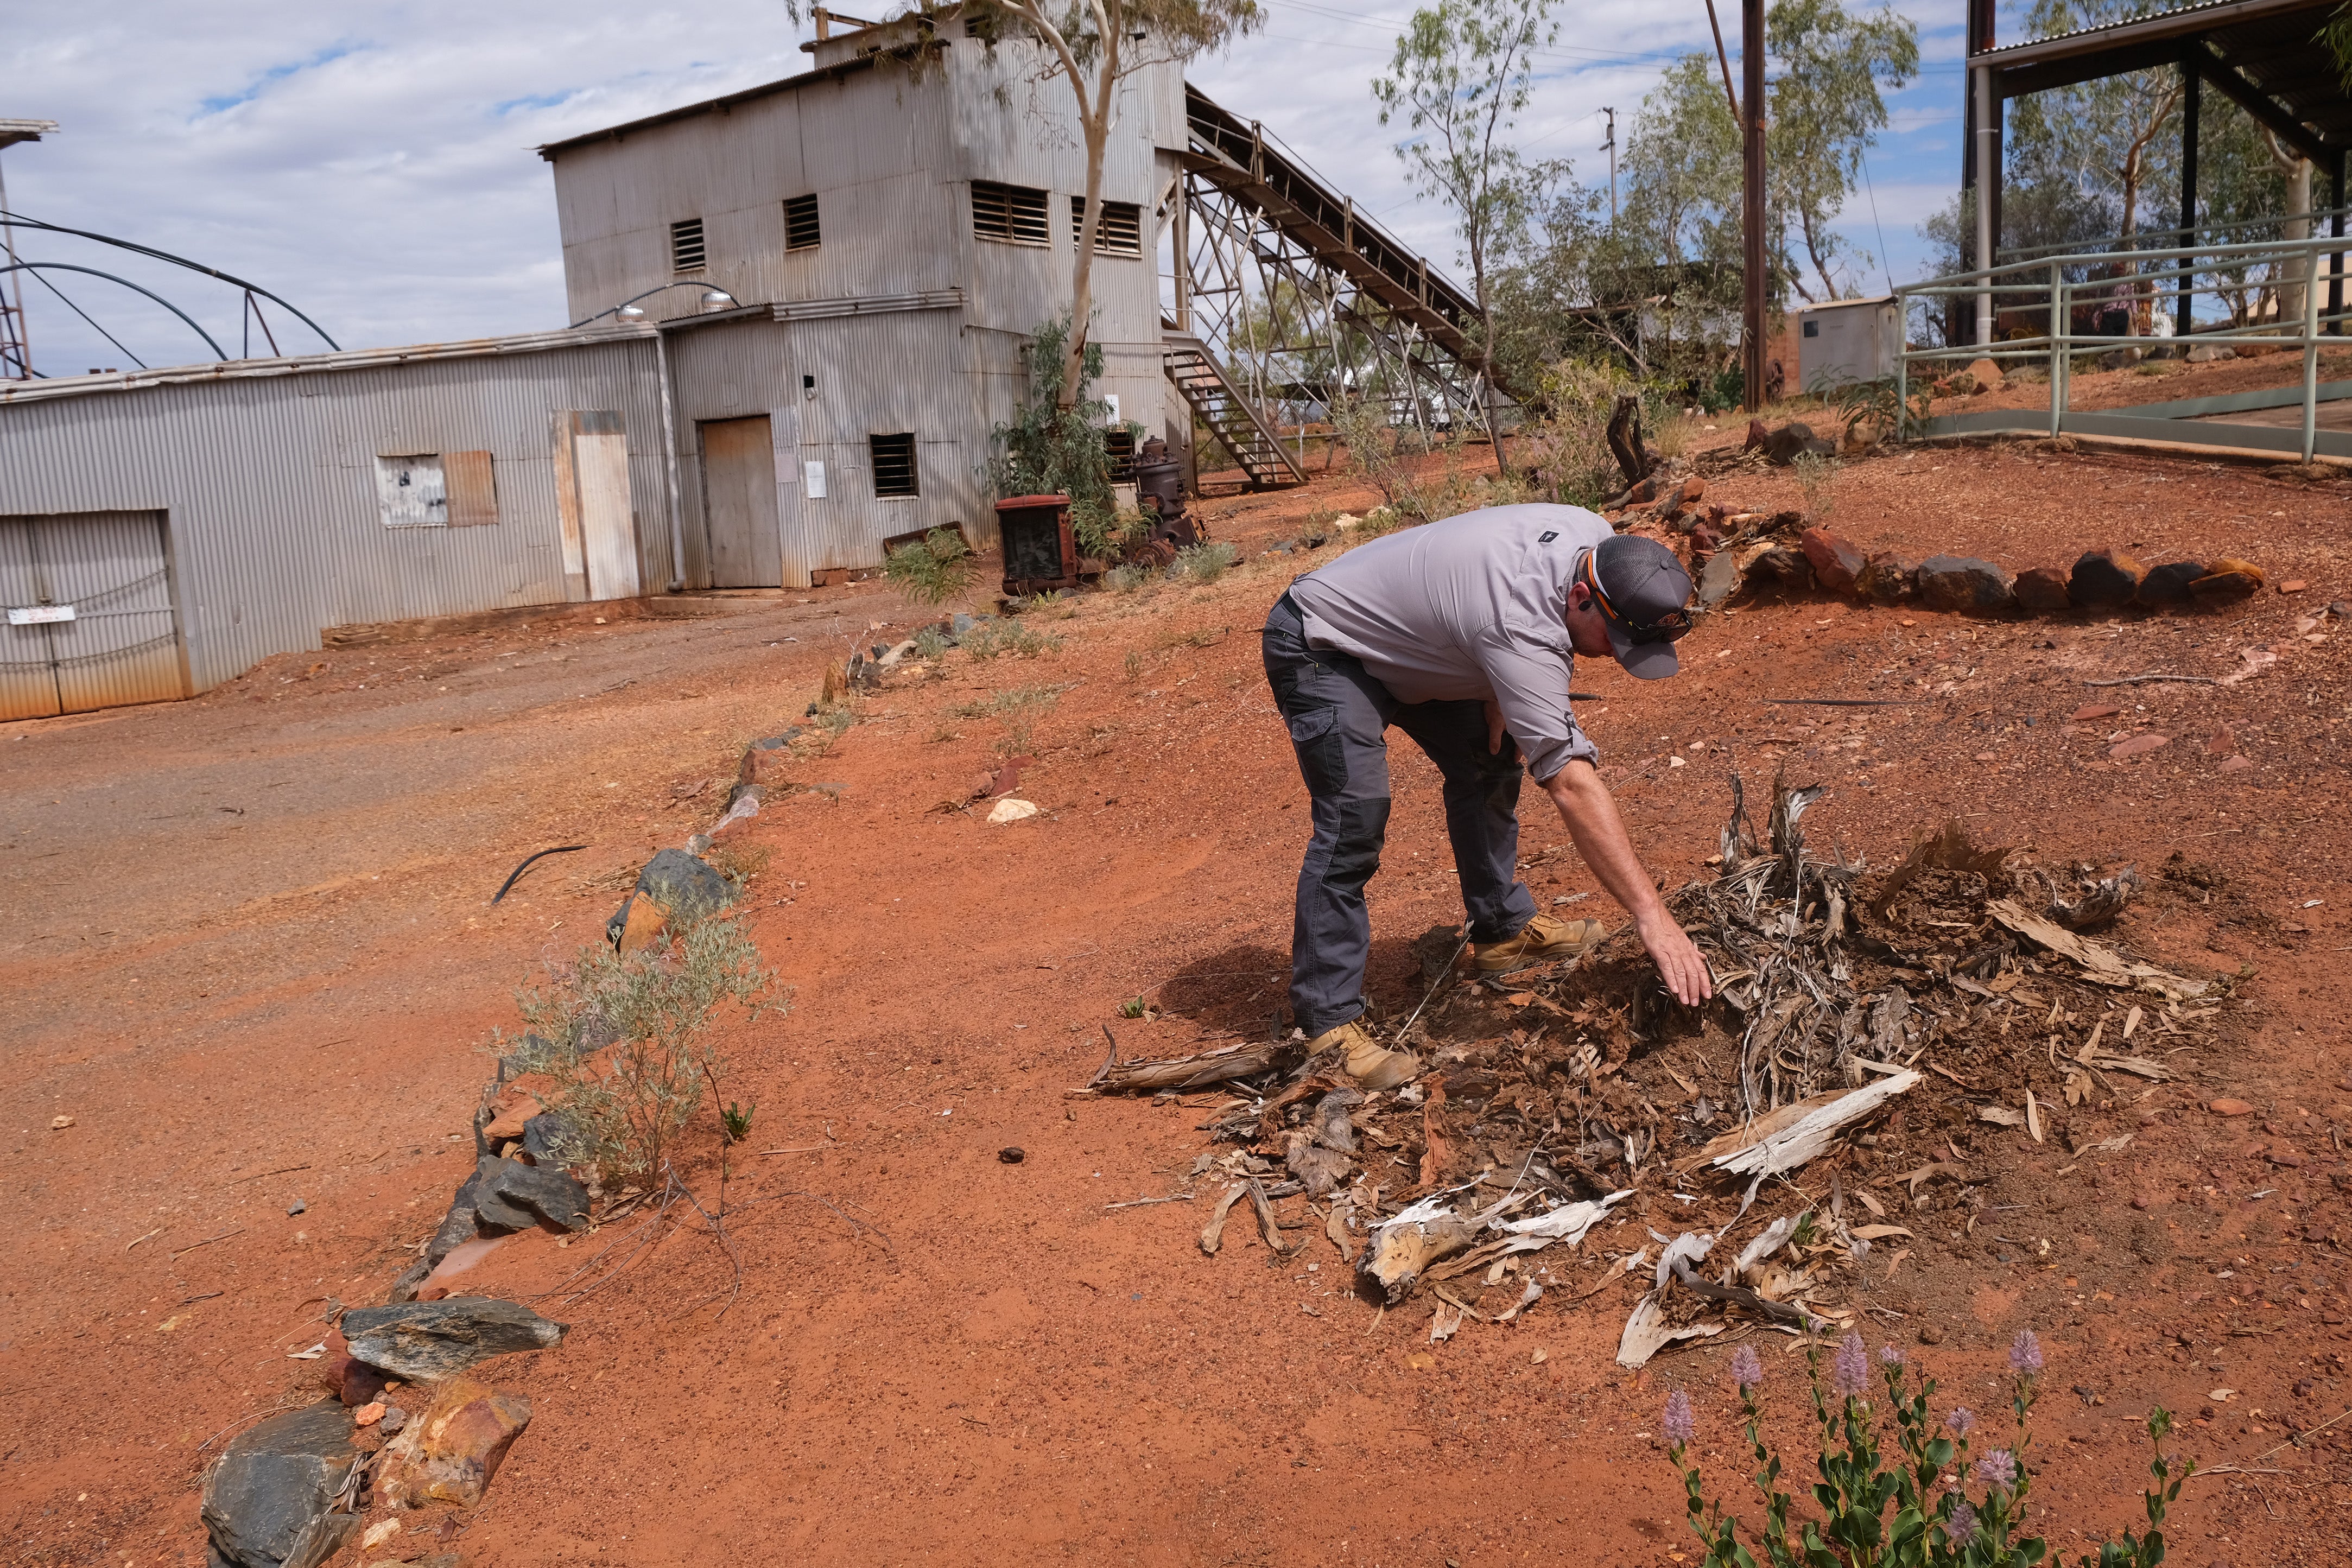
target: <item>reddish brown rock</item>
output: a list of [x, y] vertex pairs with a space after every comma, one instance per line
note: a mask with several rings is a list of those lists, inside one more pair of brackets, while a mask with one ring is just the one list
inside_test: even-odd
[[462, 1508], [477, 1507], [511, 1446], [530, 1421], [530, 1403], [526, 1396], [500, 1393], [463, 1375], [451, 1378], [437, 1390], [430, 1406], [385, 1447], [375, 1486], [379, 1499], [394, 1508], [415, 1508], [434, 1500], [451, 1502]]
[[2154, 733], [2144, 733], [2131, 737], [2109, 748], [2109, 758], [2119, 759], [2146, 754], [2159, 749], [2169, 743], [2169, 737]]
[[2266, 584], [2266, 577], [2261, 568], [2253, 563], [2232, 558], [2224, 558], [2210, 564], [2207, 574], [2193, 580], [2188, 585], [2190, 594], [2200, 603], [2221, 602], [2242, 599], [2260, 592]]
[[1938, 555], [1923, 561], [1916, 573], [1918, 594], [1925, 604], [1931, 609], [1981, 614], [1996, 613], [2016, 606], [2013, 580], [1996, 564], [1978, 559]]
[[1800, 537], [1800, 545], [1811, 567], [1815, 580], [1823, 588], [1837, 592], [1852, 592], [1857, 589], [1869, 562], [1857, 547], [1819, 527], [1806, 529]]
[[2070, 578], [2070, 597], [2075, 607], [2095, 611], [2119, 609], [2133, 602], [2147, 570], [2141, 562], [2118, 551], [2096, 550], [2084, 553], [2074, 564]]
[[2207, 575], [2207, 569], [2202, 563], [2192, 561], [2176, 561], [2158, 566], [2146, 572], [2136, 592], [2137, 602], [2153, 608], [2177, 608], [2190, 601], [2190, 583]]
[[2231, 773], [2251, 769], [2254, 765], [2250, 758], [2242, 755], [2234, 755], [2224, 758], [2215, 766], [2218, 772]]
[[2222, 1096], [2209, 1103], [2209, 1108], [2213, 1113], [2226, 1117], [2238, 1117], [2252, 1114], [2256, 1107], [2242, 1100]]
[[2086, 722], [2101, 718], [2118, 716], [2120, 712], [2119, 706], [2110, 704], [2087, 704], [2074, 711], [2070, 716], [2074, 721]]
[[2035, 567], [2020, 573], [2015, 580], [2014, 589], [2019, 604], [2024, 609], [2038, 613], [2062, 613], [2071, 608], [2069, 574], [2062, 569], [2052, 567]]
[[1915, 591], [1916, 568], [1888, 550], [1873, 553], [1868, 559], [1861, 580], [1862, 591], [1874, 601], [1882, 604], [1895, 604], [1911, 597]]
[[771, 786], [785, 782], [793, 759], [790, 751], [782, 746], [771, 747], [756, 744], [744, 752], [739, 769], [739, 783]]

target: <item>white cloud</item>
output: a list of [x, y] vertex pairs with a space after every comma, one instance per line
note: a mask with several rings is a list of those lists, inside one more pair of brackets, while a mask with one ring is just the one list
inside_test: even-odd
[[[562, 273], [550, 174], [532, 145], [806, 69], [796, 29], [774, 1], [626, 6], [593, 0], [519, 0], [494, 7], [437, 0], [330, 8], [268, 0], [225, 9], [129, 0], [107, 7], [20, 6], [0, 47], [1, 114], [56, 119], [58, 135], [1, 153], [16, 210], [173, 250], [275, 289], [314, 316], [347, 348], [535, 330], [564, 324]], [[1412, 6], [1272, 0], [1265, 31], [1193, 68], [1192, 78], [1232, 111], [1255, 119], [1405, 240], [1450, 267], [1456, 251], [1446, 215], [1412, 196], [1369, 92]], [[1519, 142], [1532, 156], [1573, 158], [1581, 179], [1601, 179], [1602, 105], [1616, 106], [1622, 131], [1664, 62], [1682, 50], [1712, 50], [1704, 9], [1562, 0], [1559, 43], [1545, 52]], [[1957, 27], [1910, 0], [1934, 73], [1894, 100], [1897, 125], [1871, 160], [1895, 270], [1923, 252], [1911, 228], [1957, 175]], [[238, 293], [205, 278], [79, 241], [18, 231], [20, 256], [117, 271], [173, 298], [236, 353], [243, 344]], [[205, 358], [193, 334], [150, 304], [95, 278], [60, 274], [57, 283], [151, 364]], [[38, 284], [26, 284], [37, 363], [53, 373], [127, 362]], [[308, 333], [265, 306], [287, 349], [315, 346]], [[1845, 225], [1854, 243], [1878, 248], [1862, 208]]]

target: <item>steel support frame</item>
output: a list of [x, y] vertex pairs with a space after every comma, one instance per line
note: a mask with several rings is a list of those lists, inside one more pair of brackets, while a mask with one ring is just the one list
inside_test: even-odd
[[[1391, 426], [1416, 428], [1425, 438], [1445, 430], [1486, 425], [1482, 377], [1434, 343], [1388, 304], [1282, 232], [1266, 214], [1197, 173], [1185, 174], [1182, 220], [1176, 232], [1186, 247], [1180, 285], [1188, 328], [1208, 345], [1269, 425], [1293, 424], [1304, 428], [1308, 403], [1345, 394], [1380, 401]], [[1316, 382], [1322, 382], [1323, 399], [1304, 395]]]

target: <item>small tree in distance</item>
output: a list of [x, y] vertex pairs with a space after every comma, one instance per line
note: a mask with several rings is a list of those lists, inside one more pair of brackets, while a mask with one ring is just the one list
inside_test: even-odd
[[1491, 366], [1495, 332], [1488, 276], [1527, 220], [1531, 182], [1517, 151], [1501, 143], [1529, 99], [1532, 51], [1557, 39], [1557, 26], [1549, 18], [1550, 0], [1440, 0], [1437, 5], [1417, 11], [1398, 43], [1388, 74], [1372, 83], [1383, 124], [1401, 115], [1411, 135], [1395, 149], [1421, 193], [1446, 203], [1456, 212], [1480, 317], [1481, 350], [1490, 361], [1484, 375], [1487, 418], [1498, 473], [1506, 469]]
[[1069, 330], [1064, 350], [1058, 407], [1072, 410], [1081, 398], [1091, 325], [1091, 272], [1097, 244], [1103, 170], [1121, 79], [1155, 65], [1184, 62], [1255, 27], [1264, 16], [1255, 0], [966, 0], [961, 9], [990, 46], [1007, 37], [1029, 37], [1045, 51], [1041, 72], [1064, 78], [1075, 96], [1086, 162], [1085, 206], [1074, 265]]

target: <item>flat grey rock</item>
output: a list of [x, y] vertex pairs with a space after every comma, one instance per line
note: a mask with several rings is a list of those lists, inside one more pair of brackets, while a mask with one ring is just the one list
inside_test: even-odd
[[350, 1440], [355, 1428], [352, 1416], [337, 1399], [330, 1398], [262, 1422], [234, 1439], [205, 1479], [200, 1515], [208, 1533], [208, 1563], [215, 1568], [317, 1568], [341, 1549], [362, 1523], [358, 1513], [329, 1511], [358, 1456]]
[[585, 1228], [589, 1219], [589, 1201], [583, 1184], [554, 1166], [535, 1166], [515, 1160], [486, 1157], [478, 1166], [474, 1207], [479, 1228], [485, 1232], [523, 1230], [543, 1222], [569, 1231]]
[[499, 1354], [556, 1348], [562, 1342], [568, 1326], [548, 1320], [520, 1304], [492, 1298], [451, 1297], [433, 1301], [415, 1301], [348, 1310], [341, 1323], [352, 1356], [406, 1382], [432, 1382], [461, 1372], [481, 1361]]

